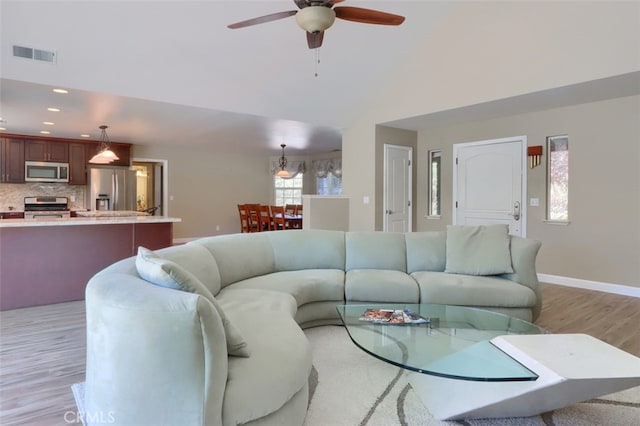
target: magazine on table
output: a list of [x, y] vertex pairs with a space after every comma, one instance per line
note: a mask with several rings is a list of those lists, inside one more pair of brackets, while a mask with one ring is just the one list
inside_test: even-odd
[[413, 324], [428, 323], [429, 319], [421, 316], [408, 310], [395, 309], [367, 309], [359, 319], [363, 321], [382, 324]]

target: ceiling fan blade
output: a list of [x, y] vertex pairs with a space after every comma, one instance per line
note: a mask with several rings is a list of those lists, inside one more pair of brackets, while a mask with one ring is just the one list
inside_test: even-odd
[[332, 0], [312, 1], [314, 2], [307, 0], [293, 0], [296, 5], [301, 9], [313, 5], [325, 6], [330, 7], [337, 3], [340, 3], [346, 0]]
[[273, 21], [285, 18], [294, 15], [298, 12], [295, 10], [290, 11], [280, 12], [262, 16], [243, 21], [228, 25], [228, 28], [232, 29], [236, 29], [255, 25]]
[[356, 22], [383, 25], [399, 25], [403, 23], [405, 19], [405, 17], [375, 10], [355, 7], [343, 6], [333, 8], [337, 18]]
[[324, 32], [320, 32], [312, 33], [307, 32], [307, 37], [308, 47], [311, 49], [319, 48], [322, 45]]

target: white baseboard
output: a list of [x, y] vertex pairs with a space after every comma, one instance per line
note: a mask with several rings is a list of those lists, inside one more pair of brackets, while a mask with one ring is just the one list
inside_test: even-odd
[[537, 274], [539, 282], [562, 285], [566, 286], [598, 291], [640, 298], [640, 288], [623, 285], [600, 282], [553, 275], [545, 274]]

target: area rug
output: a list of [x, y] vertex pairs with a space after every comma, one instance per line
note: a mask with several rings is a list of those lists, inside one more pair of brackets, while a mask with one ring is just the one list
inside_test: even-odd
[[[314, 367], [310, 379], [309, 407], [304, 426], [430, 426], [434, 425], [499, 426], [640, 426], [640, 386], [537, 416], [525, 418], [485, 419], [444, 422], [434, 419], [424, 406], [407, 381], [407, 371], [379, 360], [365, 353], [352, 343], [343, 327], [325, 326], [304, 330], [312, 346]], [[79, 412], [84, 412], [84, 383], [76, 383], [72, 388]]]
[[343, 327], [328, 326], [309, 329], [304, 331], [312, 345], [314, 370], [311, 377], [310, 400], [305, 426], [405, 426], [458, 425], [481, 426], [489, 425], [508, 426], [584, 426], [590, 425], [615, 426], [640, 426], [640, 387], [609, 395], [533, 417], [523, 418], [487, 419], [442, 422], [433, 418], [416, 395], [407, 380], [407, 371], [386, 363], [367, 354], [352, 343]]

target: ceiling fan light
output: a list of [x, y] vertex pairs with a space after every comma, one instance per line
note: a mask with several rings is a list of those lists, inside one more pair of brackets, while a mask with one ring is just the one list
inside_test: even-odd
[[302, 29], [310, 33], [322, 32], [331, 27], [335, 20], [336, 15], [333, 9], [325, 6], [310, 6], [299, 10], [295, 16], [298, 24]]

